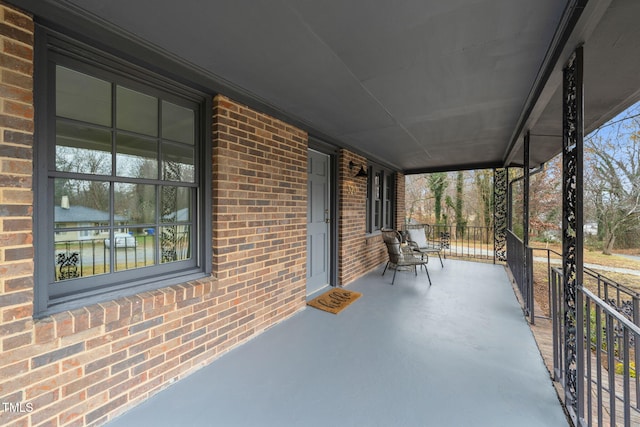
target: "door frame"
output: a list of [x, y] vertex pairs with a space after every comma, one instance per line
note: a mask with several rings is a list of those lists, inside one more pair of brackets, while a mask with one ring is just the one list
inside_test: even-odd
[[338, 286], [338, 212], [338, 189], [337, 174], [338, 148], [311, 136], [309, 136], [308, 150], [313, 150], [329, 156], [329, 171], [328, 175], [329, 181], [329, 209], [331, 221], [329, 225], [329, 261], [330, 265], [329, 270], [329, 283], [330, 287]]

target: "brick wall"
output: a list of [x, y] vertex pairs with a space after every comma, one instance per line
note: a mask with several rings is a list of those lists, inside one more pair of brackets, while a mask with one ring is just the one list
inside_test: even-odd
[[338, 230], [339, 238], [338, 247], [339, 255], [338, 278], [341, 287], [346, 285], [377, 266], [386, 259], [386, 249], [379, 234], [368, 236], [366, 232], [366, 212], [367, 178], [359, 177], [354, 177], [356, 171], [349, 168], [350, 160], [359, 166], [364, 165], [366, 170], [367, 159], [344, 149], [339, 152], [338, 167], [339, 219]]
[[[34, 326], [31, 319], [33, 295], [33, 281], [32, 210], [33, 196], [32, 189], [33, 154], [32, 150], [34, 125], [33, 118], [33, 24], [30, 18], [14, 10], [2, 7], [0, 11], [0, 48], [1, 52], [0, 71], [0, 314], [0, 345], [5, 349], [30, 343], [32, 339], [30, 331]], [[0, 370], [0, 379], [4, 371]]]
[[216, 98], [214, 117], [214, 186], [213, 217], [215, 255], [213, 260], [216, 277], [182, 284], [60, 313], [33, 321], [32, 171], [33, 129], [33, 21], [28, 16], [0, 2], [0, 233], [0, 424], [10, 426], [48, 425], [55, 426], [100, 424], [213, 360], [234, 346], [303, 307], [306, 251], [306, 134], [223, 98]]
[[245, 334], [250, 334], [305, 307], [306, 280], [307, 150], [307, 134], [278, 120], [252, 110], [223, 96], [217, 96], [214, 100], [214, 201], [213, 238], [214, 266], [220, 285], [233, 305], [234, 316]]
[[[344, 286], [388, 260], [387, 251], [380, 234], [367, 235], [366, 230], [366, 212], [367, 178], [354, 177], [356, 171], [349, 168], [350, 162], [367, 167], [367, 159], [344, 149], [339, 152], [338, 164], [339, 200], [339, 249], [338, 279], [341, 286]], [[405, 179], [403, 174], [396, 173], [395, 190], [396, 194], [395, 207], [395, 227], [400, 230], [404, 226], [405, 208]]]

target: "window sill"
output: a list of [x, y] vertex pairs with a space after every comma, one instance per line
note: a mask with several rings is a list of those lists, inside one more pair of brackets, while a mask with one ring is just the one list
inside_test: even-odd
[[129, 284], [101, 291], [99, 290], [81, 295], [74, 295], [57, 298], [50, 300], [47, 308], [33, 315], [33, 319], [39, 319], [62, 312], [74, 310], [88, 306], [134, 296], [145, 292], [162, 290], [171, 286], [193, 283], [193, 282], [204, 279], [211, 279], [216, 280], [212, 274], [200, 272], [188, 273], [173, 277], [153, 278], [135, 286]]

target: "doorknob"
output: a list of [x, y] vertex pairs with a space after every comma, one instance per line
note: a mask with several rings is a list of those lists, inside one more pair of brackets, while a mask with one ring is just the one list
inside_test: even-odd
[[324, 222], [328, 224], [332, 221], [330, 219], [329, 216], [329, 212], [327, 208], [324, 212], [325, 216]]

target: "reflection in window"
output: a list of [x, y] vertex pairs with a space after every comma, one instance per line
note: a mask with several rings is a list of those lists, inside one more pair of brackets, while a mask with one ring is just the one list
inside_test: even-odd
[[395, 197], [394, 193], [395, 181], [393, 174], [389, 171], [377, 166], [370, 166], [368, 175], [366, 207], [366, 222], [367, 232], [370, 233], [377, 231], [383, 228], [394, 228], [394, 219]]
[[164, 226], [160, 228], [161, 262], [164, 263], [186, 260], [190, 258], [190, 226], [186, 225], [174, 225], [172, 226]]
[[387, 176], [385, 180], [384, 197], [384, 219], [383, 228], [394, 228], [392, 223], [393, 215], [393, 206], [394, 193], [393, 186], [395, 183], [391, 176]]
[[158, 175], [158, 153], [157, 140], [145, 138], [120, 133], [117, 135], [116, 148], [116, 175], [123, 177], [157, 179]]
[[49, 188], [55, 201], [53, 209], [54, 256], [56, 265], [55, 282], [156, 266], [166, 263], [189, 260], [195, 243], [191, 237], [195, 221], [193, 209], [197, 186], [195, 174], [196, 126], [196, 107], [188, 108], [136, 90], [61, 66], [56, 66], [55, 167], [50, 169]]
[[90, 174], [111, 175], [111, 132], [102, 129], [59, 121], [56, 124], [56, 170], [61, 171]]
[[117, 128], [145, 135], [154, 136], [158, 135], [158, 99], [120, 86], [118, 86], [116, 95], [117, 99]]
[[382, 229], [382, 213], [381, 208], [382, 188], [381, 182], [384, 176], [382, 171], [375, 173], [374, 180], [374, 191], [373, 189], [374, 197], [374, 226], [376, 230]]
[[111, 126], [111, 84], [105, 81], [58, 65], [56, 69], [56, 116], [104, 126]]
[[191, 189], [187, 187], [167, 186], [163, 186], [161, 189], [161, 220], [163, 223], [174, 222], [186, 222], [191, 220], [191, 216], [190, 212], [192, 203], [191, 200]]
[[193, 147], [170, 143], [163, 143], [162, 149], [163, 151], [163, 161], [162, 165], [163, 169], [163, 178], [166, 180], [182, 182], [194, 182], [194, 151]]
[[187, 144], [194, 145], [195, 141], [194, 126], [195, 120], [194, 111], [165, 101], [162, 104], [162, 125], [163, 139], [170, 140]]
[[54, 219], [55, 228], [84, 227], [89, 227], [97, 225], [104, 226], [108, 225], [110, 221], [110, 183], [103, 181], [98, 181], [67, 179], [54, 179], [55, 194]]
[[[106, 273], [110, 271], [110, 255], [102, 243], [106, 232], [106, 228], [110, 223], [109, 183], [102, 181], [79, 180], [69, 179], [54, 179], [55, 192], [54, 219], [54, 255], [56, 266], [55, 280], [66, 280]], [[85, 256], [91, 253], [91, 257]]]
[[126, 224], [135, 226], [138, 225], [142, 226], [155, 223], [156, 207], [156, 186], [154, 185], [120, 183], [116, 183], [114, 193], [114, 203], [115, 215], [124, 219]]

